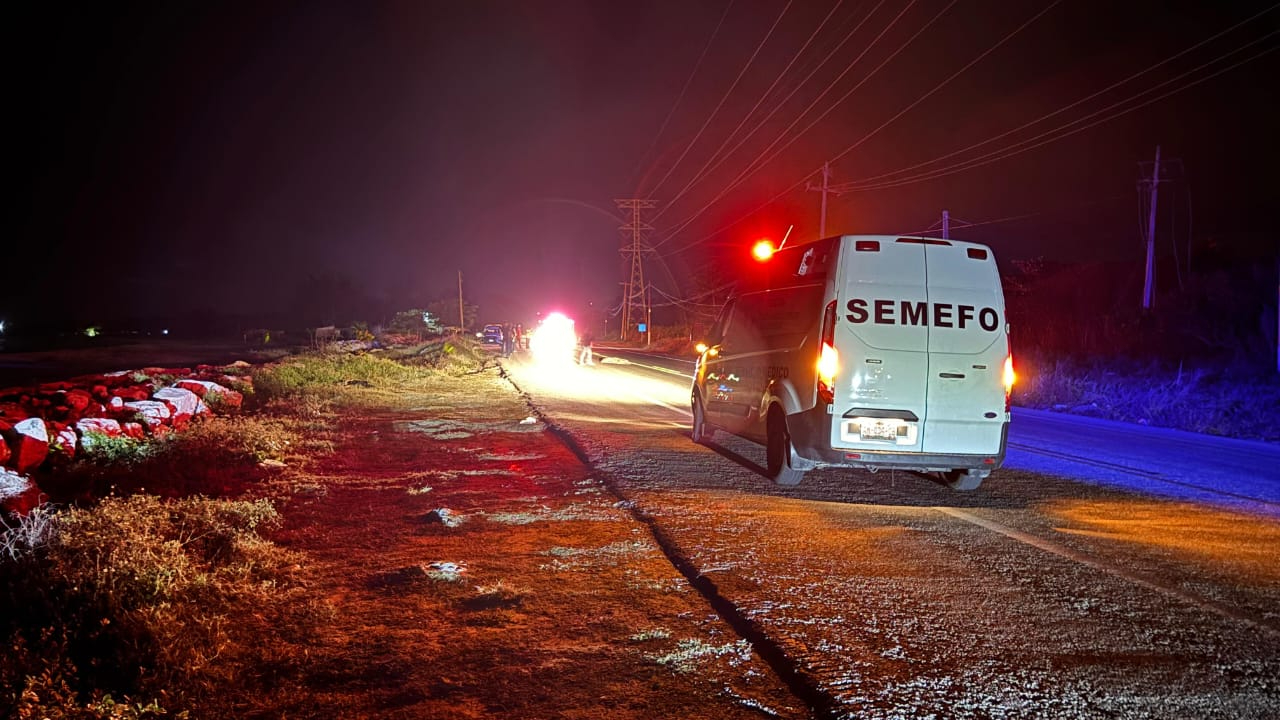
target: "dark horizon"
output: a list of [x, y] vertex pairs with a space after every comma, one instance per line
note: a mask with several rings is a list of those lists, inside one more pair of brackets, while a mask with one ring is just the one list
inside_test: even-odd
[[[289, 318], [319, 296], [349, 301], [350, 312], [393, 312], [456, 296], [458, 272], [482, 323], [613, 304], [625, 279], [616, 198], [653, 197], [651, 281], [668, 294], [693, 295], [707, 267], [725, 265], [759, 236], [811, 239], [818, 235], [817, 169], [834, 156], [834, 183], [905, 177], [901, 185], [831, 197], [827, 234], [933, 232], [949, 210], [954, 237], [990, 244], [1003, 265], [1040, 256], [1051, 262], [1142, 262], [1140, 174], [1159, 144], [1166, 167], [1178, 168], [1162, 185], [1157, 240], [1165, 257], [1192, 232], [1196, 248], [1267, 259], [1278, 250], [1272, 215], [1280, 203], [1277, 82], [1280, 12], [1264, 2], [1204, 3], [937, 3], [658, 2], [638, 7], [572, 0], [531, 7], [521, 3], [240, 4], [148, 3], [78, 8], [25, 7], [10, 25], [9, 61], [17, 80], [19, 197], [6, 244], [0, 314], [10, 328], [167, 318]], [[940, 164], [975, 157], [1075, 121], [1042, 146], [934, 179], [912, 179], [914, 166], [992, 140]], [[1136, 103], [1168, 96], [1091, 127], [1089, 114], [1138, 95]], [[711, 159], [777, 111], [721, 165]], [[822, 91], [865, 49], [867, 55], [824, 96]], [[1136, 79], [1072, 107], [1074, 103], [1137, 74]], [[733, 182], [758, 157], [761, 168]], [[1000, 136], [1057, 111], [1042, 123]]]

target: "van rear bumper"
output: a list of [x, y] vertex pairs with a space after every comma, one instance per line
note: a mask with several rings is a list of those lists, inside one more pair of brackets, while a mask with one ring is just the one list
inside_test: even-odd
[[815, 467], [838, 466], [869, 469], [890, 468], [923, 471], [945, 471], [957, 469], [997, 470], [1003, 465], [1007, 447], [1008, 422], [1002, 423], [999, 450], [997, 454], [933, 454], [893, 450], [853, 449], [833, 448], [830, 444], [832, 416], [825, 413], [825, 407], [819, 407], [788, 416], [788, 427], [796, 455], [803, 461], [807, 461]]

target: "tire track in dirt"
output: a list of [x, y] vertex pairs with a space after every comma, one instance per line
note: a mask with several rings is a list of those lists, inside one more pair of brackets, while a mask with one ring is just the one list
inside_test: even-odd
[[809, 710], [815, 718], [825, 720], [841, 717], [839, 700], [824, 689], [813, 675], [805, 671], [797, 661], [754, 620], [719, 589], [714, 581], [698, 569], [654, 516], [646, 512], [623, 491], [621, 485], [611, 472], [597, 466], [572, 434], [544, 413], [542, 409], [505, 369], [500, 368], [501, 375], [515, 390], [534, 414], [545, 426], [585, 467], [590, 468], [610, 493], [617, 498], [633, 519], [645, 526], [669, 562], [706, 601], [717, 614], [764, 660], [777, 676]]

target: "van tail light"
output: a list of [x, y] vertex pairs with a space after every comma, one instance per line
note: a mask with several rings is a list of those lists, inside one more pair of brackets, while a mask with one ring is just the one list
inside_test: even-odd
[[1016, 376], [1011, 353], [1006, 356], [1003, 368], [1002, 379], [1005, 391], [1005, 412], [1011, 412], [1011, 390], [1016, 380]]
[[817, 392], [820, 403], [829, 404], [834, 401], [834, 380], [838, 367], [838, 353], [834, 346], [834, 334], [836, 318], [836, 301], [832, 300], [825, 308], [822, 328], [819, 354], [817, 360]]

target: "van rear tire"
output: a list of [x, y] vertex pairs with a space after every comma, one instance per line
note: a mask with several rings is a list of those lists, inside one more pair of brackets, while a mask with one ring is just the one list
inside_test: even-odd
[[977, 489], [989, 474], [989, 472], [975, 469], [955, 469], [943, 473], [943, 479], [950, 488], [960, 491], [971, 491]]
[[692, 398], [692, 419], [691, 435], [693, 442], [701, 444], [706, 444], [711, 441], [715, 433], [715, 429], [706, 423], [705, 409], [698, 395], [696, 393]]
[[793, 449], [784, 413], [776, 407], [770, 411], [767, 421], [766, 469], [768, 477], [781, 486], [795, 486], [799, 484], [805, 471], [793, 468], [789, 462], [793, 454]]

